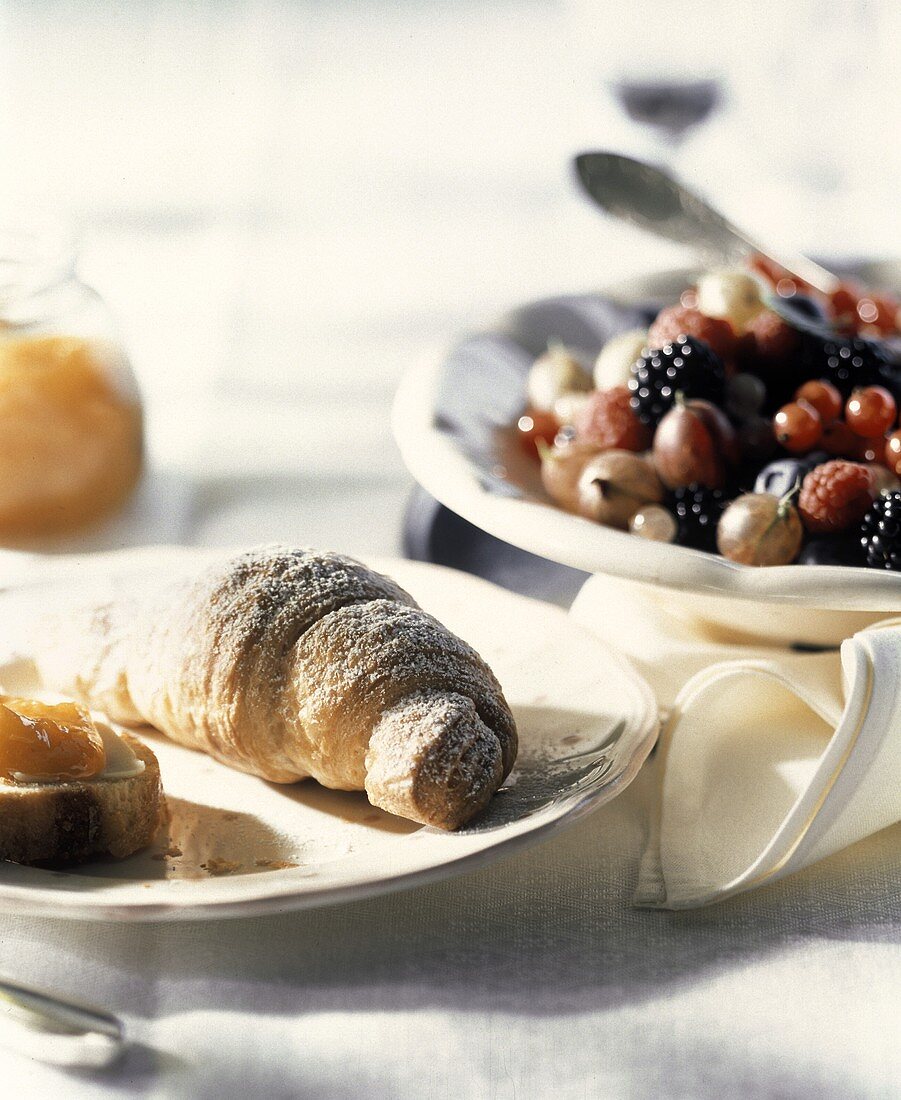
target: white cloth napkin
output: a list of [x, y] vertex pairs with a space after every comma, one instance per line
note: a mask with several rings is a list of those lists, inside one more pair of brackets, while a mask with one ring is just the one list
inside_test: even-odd
[[901, 619], [888, 619], [853, 635], [832, 652], [800, 653], [778, 646], [732, 645], [706, 637], [703, 624], [680, 616], [678, 594], [667, 604], [642, 596], [642, 589], [600, 576], [591, 579], [574, 602], [572, 613], [630, 656], [657, 692], [662, 707], [670, 710], [654, 763], [657, 791], [640, 871], [636, 903], [675, 910], [704, 905], [790, 874], [901, 820]]

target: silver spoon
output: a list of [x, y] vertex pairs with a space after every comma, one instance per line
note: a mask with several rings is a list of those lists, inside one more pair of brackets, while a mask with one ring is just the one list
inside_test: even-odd
[[51, 994], [0, 980], [0, 1045], [40, 1061], [68, 1067], [101, 1068], [114, 1062], [124, 1048], [124, 1028], [115, 1016], [100, 1010], [61, 999]]
[[832, 292], [839, 286], [839, 278], [802, 254], [787, 254], [770, 248], [737, 227], [695, 193], [688, 189], [662, 168], [623, 155], [606, 152], [590, 152], [577, 155], [574, 162], [578, 179], [585, 192], [603, 209], [617, 218], [672, 241], [693, 247], [716, 264], [735, 264], [755, 252], [773, 260], [826, 295]]

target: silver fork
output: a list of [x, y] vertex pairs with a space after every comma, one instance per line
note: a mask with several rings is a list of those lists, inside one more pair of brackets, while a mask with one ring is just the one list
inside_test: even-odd
[[0, 980], [0, 1045], [40, 1061], [67, 1067], [101, 1068], [109, 1065], [119, 1057], [125, 1045], [124, 1028], [120, 1020], [111, 1014], [96, 1008], [62, 999], [51, 993]]

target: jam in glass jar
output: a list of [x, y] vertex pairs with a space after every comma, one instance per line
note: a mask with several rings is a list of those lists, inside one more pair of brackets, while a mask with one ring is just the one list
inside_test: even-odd
[[44, 228], [0, 227], [0, 544], [17, 546], [82, 530], [119, 510], [132, 494], [140, 478], [143, 462], [142, 408], [134, 374], [115, 332], [110, 312], [98, 295], [76, 277], [74, 244], [61, 233]]

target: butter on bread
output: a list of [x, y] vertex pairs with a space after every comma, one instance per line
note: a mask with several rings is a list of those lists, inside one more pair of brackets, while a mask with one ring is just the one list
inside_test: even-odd
[[163, 803], [159, 764], [153, 752], [131, 734], [118, 734], [124, 746], [143, 764], [143, 770], [123, 769], [89, 779], [60, 782], [0, 782], [0, 859], [26, 864], [62, 864], [79, 863], [105, 855], [123, 858], [150, 844], [158, 827]]

